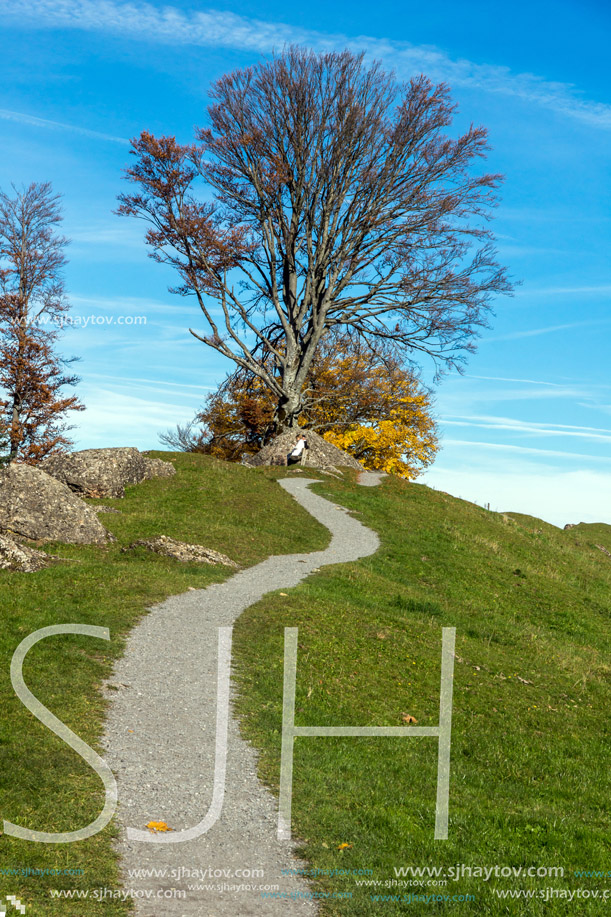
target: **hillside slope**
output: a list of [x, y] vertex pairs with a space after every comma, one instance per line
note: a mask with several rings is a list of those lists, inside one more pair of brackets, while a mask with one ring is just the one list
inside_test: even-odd
[[[0, 755], [0, 817], [22, 826], [45, 831], [71, 831], [89, 824], [103, 808], [103, 791], [98, 777], [76, 754], [30, 714], [15, 695], [9, 677], [11, 658], [20, 641], [39, 628], [58, 623], [77, 623], [109, 627], [110, 643], [88, 637], [62, 635], [45, 639], [30, 651], [24, 665], [24, 679], [37, 698], [98, 752], [105, 706], [102, 686], [123, 646], [124, 636], [149, 606], [171, 595], [224, 580], [234, 572], [226, 567], [180, 562], [140, 549], [121, 551], [135, 540], [163, 534], [220, 551], [243, 566], [250, 566], [270, 555], [326, 548], [329, 533], [265, 475], [198, 455], [157, 453], [176, 462], [177, 474], [170, 479], [155, 479], [128, 488], [123, 499], [90, 500], [91, 505], [105, 504], [119, 512], [99, 516], [118, 541], [103, 547], [56, 544], [43, 546], [70, 561], [30, 575], [0, 571]], [[117, 867], [111, 844], [111, 827], [90, 839], [72, 844], [31, 843], [6, 836], [0, 837], [0, 902], [8, 894], [16, 895], [35, 914], [67, 917], [90, 917], [103, 911], [111, 917], [130, 913], [130, 901], [122, 900]], [[92, 895], [76, 900], [51, 898], [53, 891]], [[109, 889], [102, 905], [91, 896], [100, 889]]]
[[[299, 627], [296, 722], [300, 725], [405, 725], [413, 717], [421, 727], [438, 723], [441, 628], [456, 627], [449, 839], [433, 841], [437, 768], [436, 741], [431, 738], [299, 738], [296, 743], [292, 827], [317, 875], [314, 887], [323, 896], [321, 908], [328, 915], [439, 913], [565, 915], [566, 898], [501, 898], [499, 893], [611, 888], [611, 880], [575, 877], [574, 870], [609, 870], [609, 749], [611, 559], [593, 545], [604, 541], [598, 526], [563, 531], [531, 517], [490, 512], [419, 485], [388, 478], [379, 488], [358, 488], [349, 471], [341, 480], [328, 476], [312, 489], [349, 508], [381, 537], [382, 547], [372, 558], [321, 570], [295, 589], [269, 595], [242, 615], [235, 629], [234, 664], [242, 729], [261, 751], [260, 774], [272, 787], [278, 784], [282, 701], [283, 627]], [[40, 626], [69, 621], [109, 626], [113, 641], [102, 646], [86, 637], [55, 638], [38, 645], [26, 662], [25, 677], [34, 693], [94, 748], [104, 716], [102, 685], [122, 647], [124, 635], [149, 604], [193, 586], [200, 587], [231, 575], [228, 569], [184, 564], [140, 551], [120, 552], [135, 539], [162, 534], [216, 548], [247, 567], [270, 554], [317, 550], [327, 545], [329, 535], [273, 483], [286, 468], [243, 469], [199, 456], [174, 455], [178, 475], [129, 488], [124, 500], [102, 500], [122, 513], [100, 517], [119, 539], [105, 548], [49, 545], [72, 562], [31, 575], [0, 573], [2, 624], [0, 674], [3, 818], [44, 830], [70, 830], [92, 821], [102, 807], [99, 781], [77, 756], [31, 716], [15, 697], [9, 679], [10, 658], [19, 641]], [[83, 875], [2, 876], [2, 894], [16, 894], [38, 914], [86, 917], [99, 913], [99, 901], [51, 899], [50, 890], [119, 887], [109, 829], [87, 841], [70, 845], [34, 845], [3, 836], [1, 868], [82, 869]], [[554, 867], [565, 871], [552, 876], [465, 875], [457, 882], [445, 871], [457, 864], [493, 868]], [[600, 914], [601, 901], [583, 896], [575, 905], [579, 914]], [[103, 904], [109, 917], [128, 914], [130, 901], [108, 900]], [[401, 867], [440, 870], [439, 875], [396, 875]], [[444, 895], [448, 900], [398, 900], [408, 895]]]
[[599, 523], [579, 523], [571, 530], [573, 537], [577, 536], [579, 543], [584, 544], [601, 546], [611, 552], [611, 525]]
[[[383, 543], [379, 553], [358, 563], [324, 570], [286, 596], [271, 596], [245, 612], [237, 627], [237, 661], [244, 732], [262, 749], [261, 774], [273, 787], [278, 783], [281, 716], [283, 626], [299, 627], [296, 721], [298, 725], [402, 725], [412, 716], [422, 726], [438, 724], [441, 627], [456, 626], [456, 648], [448, 841], [433, 840], [437, 765], [435, 738], [300, 738], [296, 740], [292, 829], [317, 873], [318, 890], [351, 897], [323, 899], [323, 914], [356, 915], [426, 913], [495, 914], [565, 914], [568, 894], [611, 887], [611, 880], [575, 877], [574, 870], [609, 870], [609, 749], [611, 561], [576, 529], [565, 532], [532, 517], [493, 513], [422, 486], [389, 479], [378, 489], [365, 490], [335, 479], [313, 488], [358, 512], [358, 518], [379, 533]], [[457, 864], [494, 867], [560, 867], [554, 877], [465, 876], [456, 882], [443, 871]], [[398, 878], [395, 867], [438, 868], [440, 879]], [[600, 913], [601, 902], [584, 896], [578, 903], [580, 914]], [[410, 894], [440, 895], [452, 900], [402, 899]]]

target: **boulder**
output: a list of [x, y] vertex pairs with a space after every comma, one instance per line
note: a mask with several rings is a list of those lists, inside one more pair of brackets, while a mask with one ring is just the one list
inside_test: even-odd
[[118, 447], [116, 448], [90, 449], [77, 452], [56, 454], [45, 459], [40, 466], [45, 472], [65, 484], [73, 491], [83, 496], [94, 497], [124, 497], [125, 486], [139, 483], [158, 475], [169, 476], [176, 472], [173, 466], [158, 459], [152, 459], [142, 455], [135, 447]]
[[39, 541], [56, 541], [81, 544], [104, 544], [114, 539], [102, 525], [94, 511], [73, 493], [69, 487], [47, 474], [38, 467], [16, 464], [11, 464], [0, 471], [0, 533], [18, 536]]
[[28, 573], [35, 572], [53, 563], [61, 561], [61, 559], [18, 543], [5, 535], [0, 535], [0, 569], [8, 570], [12, 572], [24, 572]]
[[[310, 430], [302, 430], [298, 427], [280, 434], [276, 437], [254, 456], [249, 456], [244, 463], [252, 466], [271, 465], [286, 465], [286, 457], [296, 442], [298, 437], [302, 432], [306, 436], [308, 447], [302, 454], [300, 466], [334, 470], [340, 465], [360, 471], [364, 470], [359, 462], [350, 455], [323, 439], [320, 435]], [[299, 467], [294, 464], [293, 468]]]
[[173, 464], [158, 458], [150, 458], [144, 455], [145, 465], [145, 479], [147, 480], [156, 477], [168, 478], [176, 474], [176, 470]]
[[121, 550], [125, 552], [136, 547], [144, 547], [153, 552], [165, 556], [172, 557], [181, 562], [186, 563], [190, 562], [214, 564], [221, 564], [235, 568], [239, 565], [222, 553], [198, 545], [181, 542], [164, 535], [160, 535], [152, 538], [137, 540], [128, 547]]

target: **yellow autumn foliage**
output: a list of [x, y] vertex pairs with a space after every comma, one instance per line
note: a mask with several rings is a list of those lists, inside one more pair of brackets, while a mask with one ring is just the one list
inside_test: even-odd
[[329, 442], [353, 456], [367, 469], [381, 471], [412, 480], [434, 461], [438, 446], [437, 430], [432, 414], [431, 396], [415, 376], [388, 356], [383, 361], [365, 349], [342, 354], [329, 348], [322, 352], [310, 389], [314, 391], [314, 397], [300, 418], [301, 425], [315, 429]]
[[[438, 448], [437, 431], [433, 416], [431, 395], [414, 373], [403, 367], [391, 353], [377, 352], [348, 336], [335, 333], [324, 340], [311, 367], [303, 393], [303, 409], [298, 419], [301, 428], [315, 430], [328, 441], [353, 456], [367, 469], [382, 471], [412, 480], [433, 462]], [[203, 431], [195, 436], [186, 430], [184, 443], [168, 439], [170, 444], [208, 453], [229, 461], [239, 460], [241, 455], [257, 453], [274, 433], [275, 400], [259, 378], [233, 373], [208, 398], [205, 406], [196, 418], [196, 422], [203, 425]]]

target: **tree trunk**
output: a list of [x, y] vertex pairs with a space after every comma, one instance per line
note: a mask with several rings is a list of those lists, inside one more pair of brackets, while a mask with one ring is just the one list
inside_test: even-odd
[[11, 423], [9, 439], [10, 443], [10, 449], [8, 458], [9, 462], [13, 462], [17, 457], [22, 440], [18, 401], [17, 397], [14, 397], [13, 402]]
[[294, 428], [298, 426], [297, 419], [302, 409], [301, 399], [300, 394], [291, 393], [283, 395], [279, 401], [276, 411], [276, 433], [278, 434]]

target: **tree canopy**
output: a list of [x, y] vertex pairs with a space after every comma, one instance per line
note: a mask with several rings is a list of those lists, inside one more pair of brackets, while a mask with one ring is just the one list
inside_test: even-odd
[[[431, 395], [414, 374], [402, 368], [391, 355], [380, 356], [349, 335], [339, 336], [336, 332], [323, 341], [311, 365], [303, 394], [303, 408], [297, 420], [300, 428], [313, 430], [372, 470], [382, 470], [412, 480], [435, 459], [437, 448], [437, 430], [432, 414]], [[207, 399], [205, 405], [190, 424], [162, 435], [162, 442], [176, 449], [204, 452], [225, 460], [237, 461], [244, 455], [255, 454], [272, 439], [275, 431], [274, 420], [275, 402], [270, 392], [258, 376], [234, 371]]]
[[120, 195], [119, 213], [143, 218], [149, 225], [146, 237], [153, 258], [174, 268], [178, 279], [174, 292], [196, 298], [205, 322], [204, 330], [191, 329], [191, 334], [237, 364], [238, 369], [260, 379], [276, 399], [275, 424], [282, 428], [293, 426], [301, 411], [306, 380], [320, 342], [333, 330], [357, 335], [373, 350], [391, 347], [404, 365], [428, 353], [440, 369], [459, 366], [473, 348], [477, 330], [486, 323], [493, 295], [512, 290], [505, 269], [497, 263], [488, 223], [502, 176], [472, 171], [488, 150], [486, 129], [473, 126], [456, 138], [447, 133], [455, 112], [447, 85], [433, 85], [424, 75], [400, 84], [377, 63], [366, 66], [363, 55], [346, 51], [319, 54], [293, 46], [272, 59], [222, 76], [212, 85], [208, 127], [196, 131], [195, 143], [181, 144], [172, 136], [155, 137], [145, 130], [132, 144], [135, 161], [125, 174], [135, 191]]
[[0, 190], [0, 441], [8, 446], [8, 459], [35, 463], [51, 452], [68, 446], [66, 415], [67, 411], [83, 409], [76, 396], [62, 394], [63, 387], [77, 382], [77, 377], [66, 372], [65, 367], [71, 360], [62, 359], [53, 349], [60, 330], [62, 317], [69, 307], [65, 294], [63, 272], [66, 261], [63, 251], [68, 241], [55, 229], [62, 219], [58, 196], [53, 194], [50, 183], [33, 183], [11, 196]]

